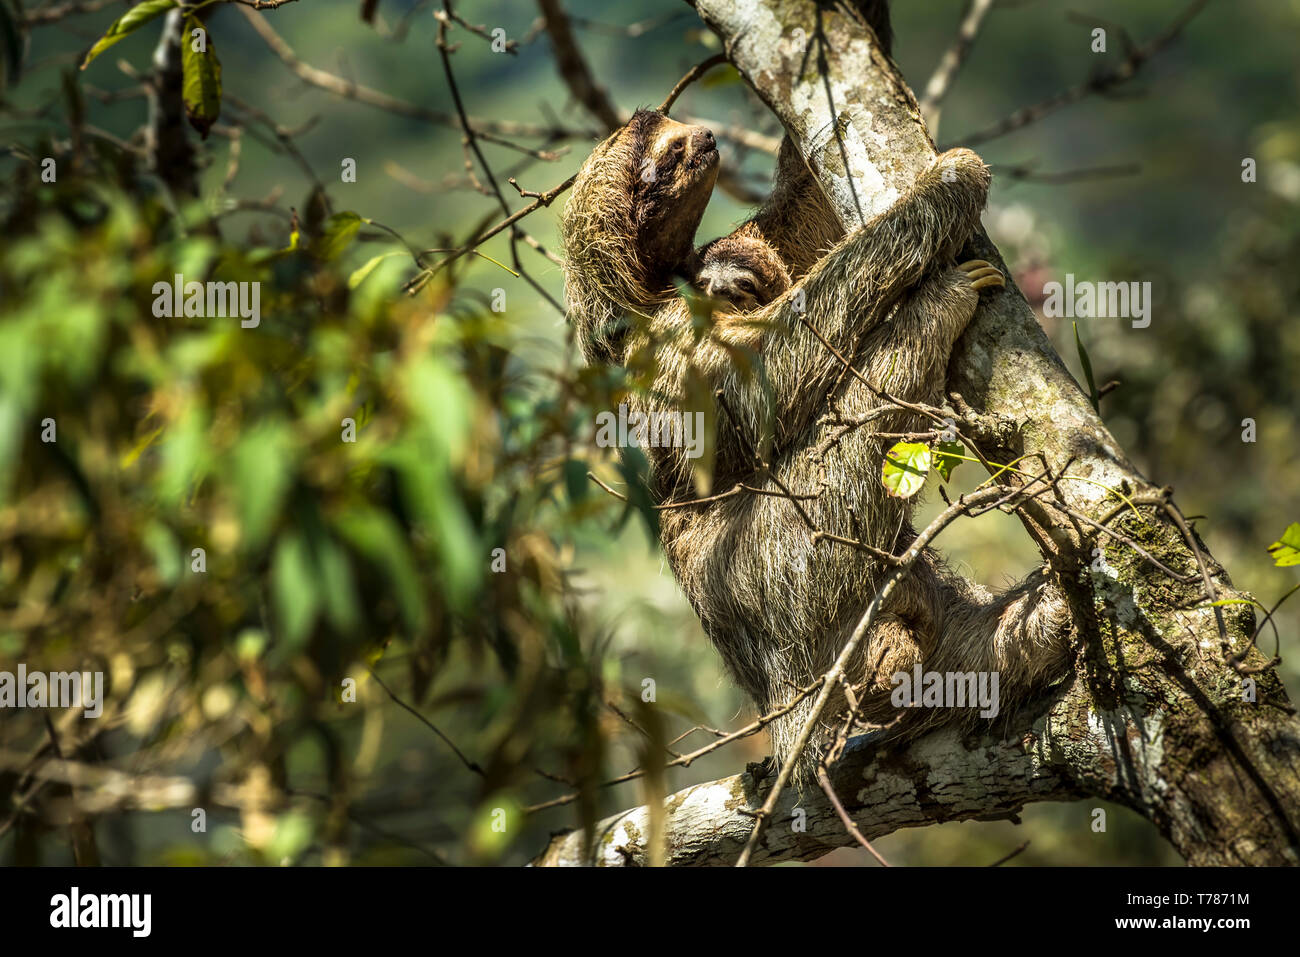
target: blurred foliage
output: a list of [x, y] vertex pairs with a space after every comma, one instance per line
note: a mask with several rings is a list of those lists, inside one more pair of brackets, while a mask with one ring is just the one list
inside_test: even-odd
[[[327, 792], [323, 807], [289, 810], [271, 826], [256, 824], [258, 797], [242, 813], [243, 844], [207, 851], [223, 860], [345, 859], [348, 800], [358, 783], [353, 739], [365, 740], [386, 697], [367, 677], [377, 661], [409, 705], [462, 709], [479, 725], [476, 775], [462, 769], [464, 806], [443, 809], [467, 828], [446, 854], [459, 859], [497, 858], [519, 830], [517, 788], [538, 781], [533, 762], [590, 789], [603, 773], [602, 699], [620, 699], [602, 671], [600, 648], [566, 580], [554, 531], [588, 515], [622, 511], [591, 497], [561, 455], [591, 416], [578, 397], [588, 376], [539, 402], [512, 367], [498, 317], [442, 280], [413, 300], [396, 295], [394, 271], [383, 264], [349, 280], [336, 258], [361, 235], [356, 214], [337, 214], [291, 248], [241, 247], [219, 239], [200, 204], [176, 214], [85, 157], [48, 186], [24, 165], [8, 199], [0, 252], [0, 567], [2, 660], [52, 670], [104, 671], [109, 702], [99, 723], [61, 725], [70, 740], [126, 756], [135, 773], [158, 773], [220, 753], [211, 784], [265, 777], [269, 790]], [[158, 295], [169, 307], [176, 274], [189, 281], [260, 284], [260, 323], [243, 329], [239, 317], [158, 316]], [[5, 714], [3, 747], [30, 750], [46, 736], [38, 711]], [[40, 859], [25, 834], [38, 820], [22, 816], [10, 851], [20, 860]], [[441, 786], [427, 780], [426, 812], [440, 820]], [[510, 807], [503, 833], [473, 822]], [[303, 776], [293, 766], [304, 746], [320, 752]], [[344, 700], [345, 678], [361, 686], [358, 706]], [[18, 775], [0, 776], [10, 811]]]
[[[123, 9], [105, 8], [59, 26], [21, 27], [21, 10], [0, 0], [5, 155], [0, 170], [0, 667], [104, 670], [110, 699], [100, 720], [51, 711], [65, 757], [138, 775], [182, 775], [198, 784], [208, 830], [194, 833], [189, 806], [103, 809], [93, 825], [105, 863], [522, 863], [543, 846], [548, 833], [735, 770], [767, 753], [761, 735], [641, 785], [601, 789], [599, 782], [637, 765], [657, 769], [664, 741], [697, 725], [735, 728], [749, 716], [648, 536], [636, 468], [591, 447], [593, 413], [618, 406], [620, 382], [581, 365], [550, 302], [562, 294], [558, 268], [520, 243], [523, 277], [504, 233], [411, 299], [400, 286], [415, 270], [408, 250], [454, 246], [501, 214], [467, 179], [457, 130], [330, 97], [297, 81], [228, 3], [203, 11], [222, 65], [220, 116], [197, 100], [212, 134], [197, 147], [202, 201], [180, 203], [140, 161], [144, 73], [163, 18], [150, 21], [75, 71]], [[1300, 92], [1293, 61], [1300, 0], [1254, 0], [1210, 7], [1117, 98], [1089, 100], [978, 149], [996, 170], [987, 224], [1028, 296], [1062, 274], [1154, 282], [1156, 318], [1146, 331], [1106, 322], [1043, 324], [1081, 381], [1124, 383], [1099, 402], [1123, 447], [1155, 481], [1169, 482], [1236, 583], [1269, 605], [1296, 582], [1266, 551], [1300, 514], [1295, 494], [1300, 226]], [[944, 108], [939, 140], [947, 143], [1086, 77], [1098, 64], [1064, 0], [995, 8]], [[382, 0], [374, 28], [358, 23], [355, 3], [290, 4], [264, 16], [304, 60], [423, 107], [451, 110], [436, 60], [428, 3]], [[1090, 831], [1092, 802], [1027, 807], [1023, 825], [971, 822], [890, 835], [877, 845], [892, 862], [985, 864], [1032, 840], [1012, 864], [1177, 863], [1150, 824], [1113, 807], [1107, 834]], [[660, 101], [683, 71], [718, 48], [681, 3], [570, 1], [588, 63], [621, 109]], [[453, 62], [471, 115], [592, 128], [563, 86], [532, 4], [465, 0], [458, 11], [521, 40], [518, 56], [500, 56], [461, 29]], [[0, 765], [0, 862], [69, 862], [77, 817], [66, 786], [36, 786], [17, 766]], [[1015, 578], [1036, 561], [1014, 518], [957, 523], [940, 544], [958, 567], [988, 583]], [[154, 286], [185, 280], [260, 283], [260, 325], [242, 329], [238, 318], [156, 317]], [[917, 89], [953, 37], [963, 0], [895, 5], [896, 57]], [[773, 135], [778, 125], [728, 70], [686, 91], [681, 112]], [[548, 159], [481, 143], [498, 172], [538, 191], [573, 173], [593, 139], [536, 139]], [[1088, 11], [1144, 40], [1167, 26], [1186, 4], [1103, 1]], [[42, 714], [23, 710], [0, 717], [0, 754], [23, 759], [51, 747]], [[1051, 185], [1004, 176], [1007, 163], [1052, 171], [1132, 161], [1140, 173]], [[772, 161], [724, 143], [724, 164], [761, 191]], [[725, 233], [748, 210], [718, 190], [700, 237]], [[544, 248], [555, 249], [554, 209], [522, 222]], [[590, 467], [642, 506], [620, 504], [585, 479]], [[533, 815], [523, 808], [573, 791], [574, 803]], [[1241, 157], [1259, 159], [1260, 183], [1240, 183]], [[357, 160], [356, 183], [336, 182], [341, 158]], [[1286, 605], [1276, 621], [1293, 637], [1300, 612]], [[862, 863], [866, 852], [844, 849], [826, 863]], [[1241, 443], [1241, 419], [1258, 422], [1258, 442]], [[1284, 644], [1284, 676], [1294, 693], [1299, 675]], [[57, 184], [40, 180], [43, 158], [57, 159]], [[58, 442], [41, 442], [44, 419], [54, 419]]]

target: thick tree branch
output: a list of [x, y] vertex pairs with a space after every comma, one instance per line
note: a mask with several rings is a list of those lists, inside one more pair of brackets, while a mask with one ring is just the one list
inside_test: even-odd
[[[874, 748], [869, 736], [854, 737], [829, 775], [845, 809], [868, 841], [902, 828], [1013, 813], [1034, 800], [1071, 800], [1082, 795], [1061, 772], [1053, 757], [1070, 745], [1063, 725], [1044, 715], [1039, 732], [1030, 744], [990, 736], [968, 744], [956, 730], [948, 727], [926, 736], [901, 752]], [[674, 866], [734, 864], [754, 828], [754, 816], [767, 797], [775, 776], [764, 773], [767, 765], [752, 765], [744, 773], [688, 788], [669, 797], [665, 804], [666, 863]], [[789, 790], [782, 795], [754, 853], [753, 864], [815, 859], [836, 848], [858, 844], [845, 828], [831, 802], [814, 786], [799, 795]], [[556, 837], [534, 864], [555, 866], [594, 865], [612, 866], [643, 865], [647, 863], [648, 809], [641, 806], [597, 823], [590, 850], [584, 852], [584, 834], [578, 830]], [[1065, 710], [1062, 701], [1050, 713]]]

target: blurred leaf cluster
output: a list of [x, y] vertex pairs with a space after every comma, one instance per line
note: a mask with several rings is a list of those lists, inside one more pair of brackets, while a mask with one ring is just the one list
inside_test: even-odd
[[[543, 398], [515, 369], [497, 316], [443, 279], [415, 298], [396, 296], [393, 258], [350, 278], [337, 255], [363, 238], [355, 213], [303, 225], [304, 240], [284, 247], [242, 247], [220, 239], [200, 205], [174, 213], [126, 174], [85, 164], [44, 185], [28, 164], [5, 199], [0, 284], [0, 666], [105, 672], [108, 699], [100, 725], [61, 723], [69, 750], [93, 731], [138, 774], [189, 765], [205, 768], [211, 783], [245, 787], [236, 843], [204, 845], [218, 860], [347, 859], [348, 801], [372, 706], [389, 703], [369, 674], [372, 664], [407, 704], [459, 709], [476, 725], [476, 773], [455, 764], [463, 807], [431, 781], [422, 811], [435, 822], [454, 804], [442, 843], [467, 859], [504, 852], [503, 833], [472, 822], [520, 802], [509, 796], [536, 763], [578, 786], [594, 786], [602, 769], [601, 652], [564, 573], [556, 531], [586, 516], [608, 517], [611, 498], [589, 499], [582, 464], [565, 456], [587, 411], [572, 386]], [[186, 281], [260, 284], [260, 324], [244, 329], [238, 316], [157, 316], [178, 274]], [[38, 711], [6, 714], [0, 747], [38, 752], [49, 745]], [[18, 858], [38, 859], [35, 814], [18, 817]], [[20, 774], [0, 770], [0, 820], [15, 808]], [[317, 805], [291, 800], [303, 788], [326, 793]], [[321, 754], [295, 773], [303, 746]], [[423, 747], [445, 750], [430, 734]]]

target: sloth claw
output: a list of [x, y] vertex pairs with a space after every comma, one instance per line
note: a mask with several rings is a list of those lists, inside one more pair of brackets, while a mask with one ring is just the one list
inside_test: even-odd
[[984, 260], [971, 260], [957, 265], [958, 269], [966, 273], [972, 288], [977, 291], [987, 288], [999, 288], [1005, 286], [1005, 279], [1000, 271]]

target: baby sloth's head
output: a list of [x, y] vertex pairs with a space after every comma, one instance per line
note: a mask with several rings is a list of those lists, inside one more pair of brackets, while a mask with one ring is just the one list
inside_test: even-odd
[[777, 298], [790, 287], [789, 273], [774, 249], [759, 236], [745, 236], [742, 232], [710, 242], [700, 252], [702, 263], [696, 278], [696, 284], [702, 292], [715, 299], [729, 303], [738, 311], [749, 311], [763, 307]]

